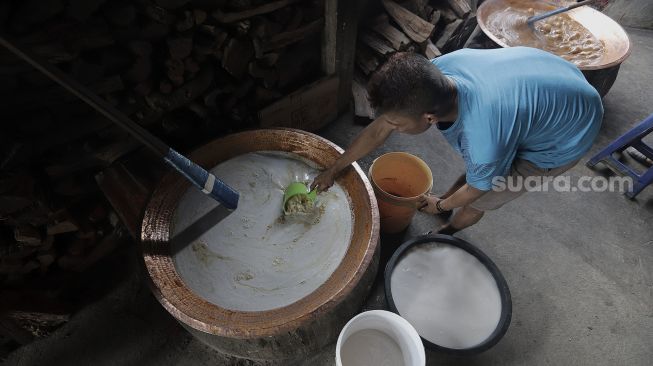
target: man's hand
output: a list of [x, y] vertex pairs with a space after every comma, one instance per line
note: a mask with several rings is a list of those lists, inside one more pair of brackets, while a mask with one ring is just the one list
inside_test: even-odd
[[439, 211], [436, 206], [438, 201], [442, 201], [442, 199], [432, 194], [428, 193], [424, 194], [418, 198], [418, 209], [422, 212], [433, 214], [441, 214], [447, 211]]
[[335, 178], [335, 174], [332, 169], [327, 169], [321, 173], [316, 177], [314, 179], [310, 187], [312, 190], [316, 188], [318, 192], [323, 192], [329, 189], [334, 183]]

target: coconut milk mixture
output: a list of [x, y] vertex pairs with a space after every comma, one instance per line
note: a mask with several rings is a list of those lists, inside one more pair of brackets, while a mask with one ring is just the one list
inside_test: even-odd
[[[320, 172], [294, 154], [274, 152], [247, 153], [220, 164], [210, 171], [240, 193], [239, 207], [232, 214], [194, 241], [184, 246], [174, 257], [176, 269], [186, 284], [198, 295], [215, 304], [228, 309], [243, 311], [264, 311], [289, 305], [311, 293], [327, 280], [341, 262], [350, 243], [352, 218], [348, 196], [337, 183], [328, 192], [318, 195], [315, 214], [283, 220], [281, 213], [285, 187], [294, 181], [309, 182]], [[176, 235], [218, 204], [194, 188], [190, 188], [183, 196], [174, 214], [172, 234]]]
[[354, 333], [348, 337], [342, 346], [340, 352], [341, 361], [343, 366], [405, 366], [402, 352], [396, 341], [388, 335], [380, 331], [371, 329], [366, 329]]
[[497, 327], [501, 313], [501, 303], [499, 291], [496, 282], [489, 271], [476, 257], [457, 247], [441, 243], [428, 243], [414, 247], [405, 253], [396, 266], [391, 277], [392, 296], [399, 313], [415, 327], [420, 336], [434, 344], [453, 349], [462, 349], [476, 346], [488, 338]]

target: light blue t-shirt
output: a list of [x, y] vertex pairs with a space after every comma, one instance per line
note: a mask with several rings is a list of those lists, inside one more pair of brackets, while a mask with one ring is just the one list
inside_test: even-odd
[[603, 115], [603, 106], [598, 92], [589, 84], [576, 66], [559, 57], [538, 49], [523, 47], [486, 50], [464, 49], [447, 54], [431, 61], [447, 76], [456, 82], [458, 93], [458, 118], [452, 126], [442, 132], [447, 141], [463, 156], [466, 166], [467, 183], [478, 189], [486, 191], [491, 189], [493, 177], [507, 175], [515, 158], [525, 159], [542, 168], [553, 168], [565, 165], [581, 158], [590, 148], [599, 131]]

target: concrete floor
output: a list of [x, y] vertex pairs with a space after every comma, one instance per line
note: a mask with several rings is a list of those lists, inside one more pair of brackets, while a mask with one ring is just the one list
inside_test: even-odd
[[[488, 213], [479, 224], [458, 234], [464, 239], [475, 244], [494, 260], [506, 278], [512, 293], [513, 309], [512, 323], [505, 337], [491, 350], [473, 357], [452, 357], [427, 351], [427, 365], [650, 365], [653, 357], [653, 187], [649, 187], [635, 200], [629, 200], [619, 193], [531, 193], [495, 212]], [[124, 250], [127, 260], [120, 269], [127, 279], [118, 281], [114, 289], [101, 300], [88, 306], [52, 336], [17, 350], [5, 362], [14, 365], [55, 365], [78, 364], [109, 365], [229, 365], [244, 364], [220, 355], [193, 338], [166, 313], [140, 281], [136, 251], [131, 248]], [[653, 31], [628, 29], [633, 45], [632, 55], [623, 65], [614, 87], [604, 100], [606, 112], [602, 131], [589, 156], [653, 112], [653, 68]], [[463, 171], [463, 163], [434, 128], [421, 136], [393, 136], [384, 148], [360, 162], [365, 171], [373, 158], [387, 151], [406, 151], [417, 155], [428, 162], [435, 175], [434, 192], [442, 192]], [[434, 228], [439, 225], [433, 217], [419, 213], [403, 237], [383, 237], [382, 244], [385, 258], [405, 239]], [[352, 125], [351, 119], [344, 118], [328, 127], [322, 134], [341, 146], [347, 146], [362, 127]], [[381, 308], [383, 301], [382, 281], [377, 281], [364, 309]], [[304, 364], [315, 366], [333, 365], [333, 345]], [[569, 173], [574, 176], [603, 174], [590, 170], [580, 163]]]

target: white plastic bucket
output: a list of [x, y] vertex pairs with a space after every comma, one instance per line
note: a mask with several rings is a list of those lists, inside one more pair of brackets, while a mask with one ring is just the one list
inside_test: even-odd
[[[372, 310], [360, 314], [351, 319], [344, 327], [340, 333], [336, 347], [336, 366], [366, 366], [365, 363], [357, 365], [344, 364], [342, 354], [343, 348], [350, 337], [360, 331], [369, 330], [379, 331], [393, 340], [399, 348], [403, 357], [403, 366], [425, 366], [425, 351], [420, 337], [416, 331], [410, 323], [398, 315], [389, 311], [377, 310]], [[371, 350], [361, 349], [361, 355]], [[386, 363], [376, 364], [380, 366]]]

